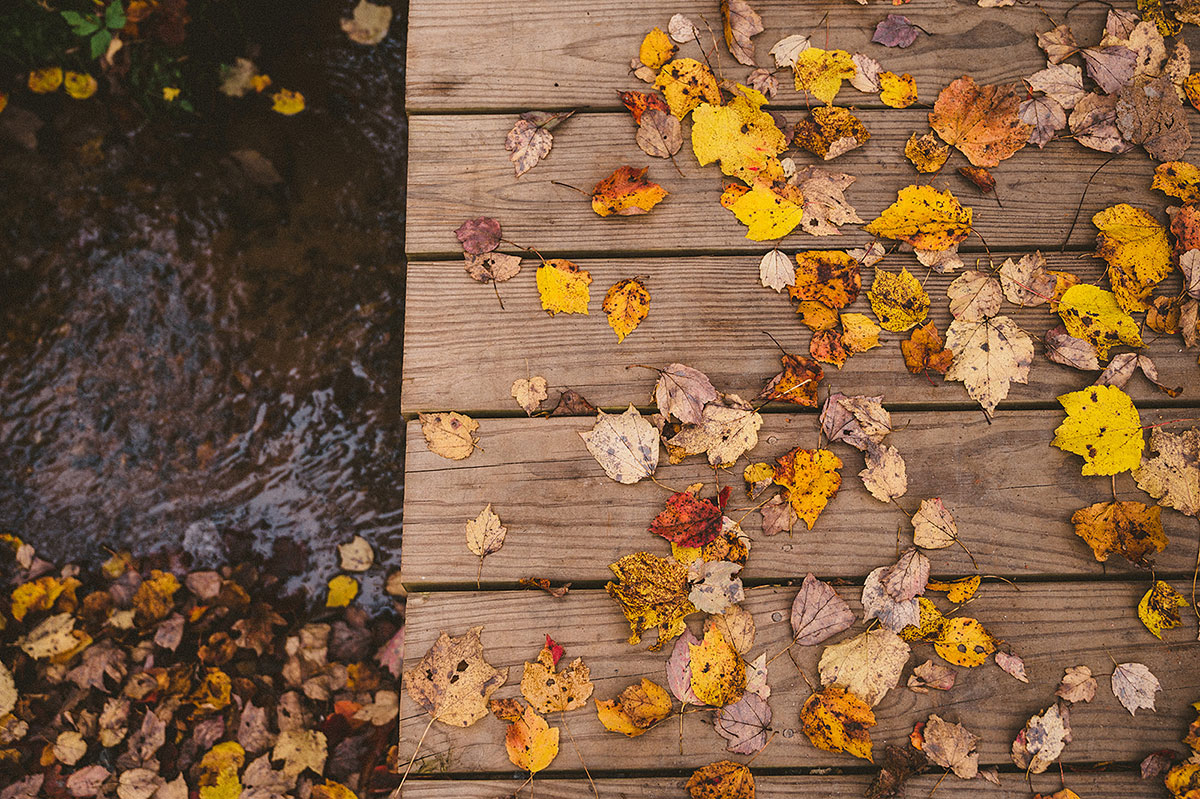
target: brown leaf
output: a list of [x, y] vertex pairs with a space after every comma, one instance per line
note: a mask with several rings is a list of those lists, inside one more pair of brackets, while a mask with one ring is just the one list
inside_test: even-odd
[[415, 666], [404, 674], [404, 682], [410, 697], [435, 719], [451, 726], [467, 727], [487, 715], [487, 703], [491, 696], [507, 679], [507, 670], [499, 671], [485, 661], [480, 636], [483, 626], [472, 627], [464, 636], [452, 637], [443, 631], [433, 646]]
[[764, 30], [761, 18], [745, 0], [721, 0], [720, 5], [725, 40], [731, 53], [739, 63], [749, 66], [755, 66], [755, 46], [751, 38]]
[[680, 121], [667, 110], [661, 110], [657, 108], [648, 108], [642, 114], [635, 140], [643, 152], [654, 157], [669, 158], [680, 150], [683, 141]]
[[855, 617], [849, 606], [830, 585], [819, 580], [809, 572], [792, 604], [790, 620], [795, 637], [795, 642], [803, 646], [815, 645], [852, 626]]
[[464, 222], [455, 232], [456, 236], [462, 245], [464, 253], [468, 255], [479, 255], [495, 250], [501, 240], [501, 225], [497, 219], [486, 217], [481, 217]]
[[505, 147], [510, 153], [510, 159], [514, 166], [515, 175], [519, 177], [527, 172], [550, 153], [553, 141], [553, 137], [549, 130], [538, 126], [524, 119], [518, 119], [506, 137]]
[[507, 281], [520, 272], [522, 259], [518, 256], [495, 252], [491, 252], [478, 255], [464, 255], [465, 269], [471, 278], [482, 283]]
[[937, 765], [950, 769], [961, 779], [973, 779], [978, 772], [978, 753], [974, 750], [980, 739], [960, 724], [950, 724], [934, 714], [929, 717], [923, 732], [923, 751], [928, 758]]
[[1076, 338], [1068, 334], [1064, 326], [1061, 324], [1047, 331], [1044, 338], [1047, 358], [1053, 362], [1069, 366], [1083, 371], [1099, 370], [1100, 366], [1095, 349], [1090, 342], [1083, 339]]
[[948, 666], [928, 660], [914, 668], [908, 682], [908, 688], [917, 693], [927, 694], [930, 689], [947, 691], [954, 687], [956, 680], [956, 671]]
[[569, 388], [561, 391], [558, 401], [554, 409], [550, 412], [548, 416], [595, 416], [598, 410], [580, 394], [574, 390]]
[[1160, 161], [1174, 161], [1186, 153], [1192, 142], [1185, 111], [1168, 79], [1161, 77], [1155, 79], [1138, 78], [1121, 90], [1115, 107], [1117, 128], [1127, 141], [1141, 145], [1154, 158]]
[[1056, 695], [1070, 703], [1082, 702], [1091, 702], [1099, 686], [1086, 665], [1067, 667], [1065, 674], [1056, 691]]
[[771, 379], [760, 394], [760, 398], [789, 403], [807, 407], [817, 407], [817, 387], [824, 375], [820, 365], [805, 356], [796, 356], [785, 352], [781, 357], [783, 370]]
[[944, 141], [958, 148], [976, 167], [994, 167], [1023, 147], [1028, 140], [1033, 127], [1020, 121], [1018, 114], [1020, 99], [1013, 86], [976, 85], [972, 77], [964, 76], [953, 82], [941, 92], [929, 117], [930, 125]]
[[1116, 125], [1117, 95], [1102, 95], [1092, 92], [1079, 101], [1069, 117], [1069, 129], [1079, 143], [1091, 149], [1116, 154], [1129, 151], [1134, 146], [1123, 139]]
[[1083, 48], [1081, 52], [1089, 75], [1101, 88], [1107, 94], [1112, 95], [1118, 92], [1133, 78], [1137, 62], [1137, 56], [1132, 50], [1122, 45], [1112, 45]]

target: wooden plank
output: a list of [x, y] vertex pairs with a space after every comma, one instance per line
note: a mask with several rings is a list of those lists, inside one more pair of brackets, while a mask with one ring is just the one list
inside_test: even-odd
[[[755, 777], [756, 799], [860, 799], [872, 779], [872, 775], [774, 776]], [[1005, 773], [998, 788], [982, 780], [958, 781], [952, 776], [945, 778], [937, 788], [938, 775], [919, 776], [908, 781], [906, 796], [921, 797], [936, 795], [985, 799], [1030, 799], [1031, 793], [1023, 775]], [[1143, 780], [1131, 773], [1066, 773], [1065, 784], [1087, 799], [1160, 799], [1164, 796], [1161, 780]], [[447, 795], [459, 799], [496, 799], [513, 795], [524, 780], [422, 780], [411, 776], [402, 795], [408, 799], [444, 799]], [[687, 777], [639, 777], [627, 779], [595, 779], [596, 790], [603, 799], [663, 799], [667, 797], [685, 797]], [[537, 775], [534, 796], [544, 799], [594, 799], [593, 789], [585, 779], [557, 780]], [[1031, 776], [1033, 790], [1049, 795], [1062, 786], [1056, 769], [1053, 774]], [[528, 786], [518, 795], [524, 796]]]
[[[551, 317], [541, 309], [535, 283], [536, 260], [528, 260], [519, 276], [498, 287], [506, 308], [501, 309], [491, 287], [472, 282], [458, 262], [413, 262], [408, 267], [405, 355], [401, 400], [404, 413], [445, 409], [518, 410], [509, 390], [514, 379], [541, 374], [554, 386], [572, 387], [600, 407], [645, 402], [655, 374], [629, 364], [664, 365], [678, 361], [705, 371], [719, 388], [752, 399], [779, 369], [779, 352], [763, 331], [767, 331], [791, 352], [807, 354], [810, 334], [799, 322], [791, 300], [759, 285], [758, 255], [661, 259], [581, 259], [577, 262], [593, 276], [591, 314]], [[889, 403], [933, 403], [964, 408], [977, 407], [960, 384], [912, 375], [905, 368], [898, 343], [910, 334], [881, 333], [883, 346], [852, 357], [841, 370], [828, 365], [824, 385], [848, 394], [883, 394]], [[1052, 402], [1055, 396], [1091, 383], [1096, 376], [1055, 364], [1042, 357], [1041, 336], [1062, 321], [1045, 306], [1023, 310], [1006, 302], [1000, 312], [1011, 316], [1038, 340], [1028, 385], [1013, 384], [1009, 400]], [[619, 346], [600, 306], [606, 289], [619, 279], [643, 275], [652, 297], [648, 318]], [[1157, 362], [1161, 379], [1173, 387], [1198, 385], [1197, 350], [1183, 350], [1180, 336], [1159, 336], [1147, 331], [1147, 353]], [[1086, 282], [1103, 282], [1102, 262], [1088, 255], [1048, 253], [1050, 268], [1072, 271]], [[932, 274], [924, 284], [931, 297], [930, 318], [944, 334], [950, 319], [946, 287], [955, 276]], [[1166, 396], [1139, 376], [1127, 388], [1137, 400], [1164, 403]], [[910, 255], [885, 257], [883, 268], [895, 273], [903, 264], [922, 277], [927, 273]], [[872, 315], [865, 292], [848, 310]], [[1178, 290], [1178, 274], [1163, 286], [1163, 294]], [[1200, 397], [1191, 389], [1177, 401], [1192, 404]], [[864, 289], [872, 285], [874, 269], [864, 269]]]
[[[1136, 761], [1152, 750], [1176, 747], [1196, 712], [1190, 707], [1200, 691], [1194, 624], [1164, 632], [1164, 642], [1154, 639], [1133, 611], [1147, 581], [1099, 584], [1045, 583], [1021, 587], [987, 586], [970, 606], [970, 613], [1024, 658], [1030, 683], [1019, 683], [990, 662], [976, 669], [960, 669], [954, 689], [922, 696], [903, 688], [892, 689], [874, 709], [878, 725], [871, 732], [876, 746], [902, 742], [914, 723], [934, 714], [962, 723], [982, 738], [979, 747], [982, 763], [1010, 764], [1010, 744], [1029, 716], [1052, 704], [1054, 691], [1067, 666], [1088, 665], [1102, 684], [1095, 701], [1072, 708], [1073, 741], [1062, 755], [1065, 762]], [[581, 657], [589, 665], [597, 699], [610, 699], [643, 676], [665, 685], [666, 652], [648, 652], [646, 640], [636, 648], [625, 643], [629, 626], [604, 591], [582, 591], [559, 600], [526, 592], [477, 592], [414, 594], [408, 598], [405, 663], [415, 664], [443, 630], [456, 635], [481, 624], [486, 657], [495, 667], [509, 666], [509, 680], [494, 696], [518, 697], [522, 661], [534, 659], [548, 633], [565, 648], [567, 658]], [[672, 719], [634, 740], [603, 730], [591, 704], [566, 716], [586, 766], [600, 771], [669, 768], [685, 772], [724, 756], [724, 741], [712, 730], [710, 712], [685, 714], [681, 741], [678, 720]], [[773, 663], [769, 678], [776, 739], [754, 761], [759, 768], [866, 764], [849, 756], [815, 750], [798, 727], [798, 706], [809, 690], [786, 655]], [[513, 770], [504, 749], [504, 723], [490, 716], [465, 729], [432, 724], [421, 748], [424, 766], [454, 773], [505, 772]], [[756, 618], [758, 633], [750, 656], [779, 654], [792, 638], [788, 613], [796, 589], [751, 589], [744, 605]], [[1142, 711], [1132, 718], [1109, 691], [1110, 656], [1118, 662], [1145, 662], [1163, 684], [1155, 712]], [[405, 693], [402, 699], [400, 755], [407, 761], [429, 718]], [[794, 648], [795, 663], [813, 680], [822, 646]], [[580, 768], [579, 760], [568, 742], [546, 774]], [[928, 645], [917, 645], [902, 680], [903, 685], [909, 669], [934, 654]], [[850, 590], [841, 593], [859, 611]]]
[[[617, 108], [616, 91], [646, 87], [628, 71], [643, 36], [655, 25], [665, 29], [672, 14], [683, 13], [703, 28], [706, 17], [720, 40], [718, 5], [710, 0], [650, 0], [633, 4], [619, 0], [538, 0], [500, 5], [479, 0], [450, 3], [416, 0], [410, 4], [407, 95], [408, 110], [422, 112], [468, 109]], [[768, 51], [784, 35], [812, 33], [814, 44], [867, 53], [896, 73], [909, 72], [916, 78], [921, 98], [928, 104], [951, 79], [969, 73], [982, 82], [1014, 82], [1044, 67], [1046, 59], [1036, 45], [1035, 33], [1054, 27], [1035, 5], [988, 10], [944, 0], [912, 0], [902, 13], [931, 33], [904, 50], [870, 43], [874, 29], [888, 9], [846, 4], [833, 7], [815, 0], [757, 0], [752, 4], [762, 17], [766, 31], [755, 38], [759, 64], [772, 69], [775, 65]], [[1070, 23], [1081, 43], [1099, 40], [1106, 8], [1087, 4], [1070, 12]], [[718, 53], [723, 77], [742, 82], [751, 70], [732, 61], [722, 41]], [[1038, 4], [1052, 17], [1062, 22], [1072, 0], [1051, 0]], [[782, 71], [780, 102], [804, 103]], [[845, 87], [840, 104], [879, 101]], [[679, 55], [700, 58], [695, 43], [683, 47]], [[703, 40], [713, 47], [706, 30]]]
[[[490, 502], [509, 530], [503, 549], [487, 558], [482, 573], [484, 581], [511, 584], [523, 577], [545, 577], [560, 581], [603, 581], [611, 578], [608, 564], [633, 551], [669, 552], [667, 543], [646, 531], [651, 520], [663, 507], [668, 492], [648, 481], [629, 487], [608, 480], [576, 434], [592, 425], [590, 418], [539, 420], [494, 418], [480, 423], [481, 447], [468, 460], [453, 462], [429, 453], [416, 422], [409, 427], [402, 569], [408, 586], [474, 584], [479, 561], [465, 548], [464, 522]], [[1119, 555], [1099, 564], [1068, 521], [1075, 510], [1111, 497], [1110, 480], [1080, 477], [1080, 459], [1049, 446], [1061, 412], [1004, 412], [989, 426], [978, 413], [893, 413], [891, 441], [906, 459], [909, 491], [898, 503], [912, 513], [922, 498], [940, 496], [957, 518], [961, 538], [978, 562], [978, 571], [958, 547], [931, 552], [935, 574], [1002, 574], [1016, 580], [1041, 575], [1141, 574]], [[765, 580], [784, 580], [812, 573], [857, 579], [889, 561], [899, 542], [911, 541], [911, 525], [897, 508], [870, 497], [856, 473], [863, 468], [863, 456], [843, 443], [834, 445], [844, 464], [842, 487], [810, 532], [799, 522], [793, 535], [762, 536], [760, 513], [750, 512], [741, 477], [742, 464], [720, 475], [720, 483], [735, 485], [729, 513], [754, 540], [744, 577]], [[817, 417], [767, 415], [753, 458], [770, 461], [795, 446], [816, 446]], [[1157, 560], [1159, 570], [1190, 571], [1195, 556], [1196, 522], [1168, 508], [1161, 517], [1171, 542]], [[675, 489], [703, 480], [714, 494], [713, 472], [700, 456], [671, 467], [664, 460], [655, 477]], [[1150, 501], [1125, 474], [1117, 482], [1120, 498]], [[1148, 424], [1164, 415], [1149, 412], [1142, 419]]]
[[[479, 216], [498, 217], [508, 239], [551, 256], [602, 252], [669, 253], [679, 250], [764, 253], [770, 245], [745, 239], [745, 229], [719, 202], [723, 178], [716, 166], [699, 167], [687, 143], [675, 159], [682, 176], [667, 162], [644, 155], [634, 142], [635, 126], [628, 114], [579, 114], [557, 129], [551, 156], [518, 180], [503, 145], [512, 116], [440, 116], [411, 118], [406, 247], [411, 256], [458, 258], [462, 249], [453, 232], [462, 221]], [[953, 169], [963, 162], [958, 155], [932, 182], [939, 188], [948, 188], [974, 210], [974, 225], [991, 249], [1055, 249], [1063, 243], [1090, 175], [1111, 157], [1061, 139], [1041, 150], [1029, 146], [994, 171], [1001, 208], [994, 197], [984, 197]], [[895, 199], [898, 188], [918, 182], [918, 175], [903, 158], [903, 147], [912, 132], [928, 130], [926, 111], [862, 111], [860, 117], [873, 136], [866, 145], [823, 165], [858, 177], [846, 196], [868, 222]], [[1121, 201], [1141, 205], [1160, 216], [1168, 201], [1149, 189], [1154, 166], [1141, 151], [1123, 155], [1105, 167], [1086, 195], [1070, 245], [1093, 248], [1096, 232], [1089, 222], [1094, 212]], [[550, 182], [555, 180], [586, 191], [622, 165], [650, 166], [649, 177], [672, 193], [646, 216], [601, 218], [593, 212], [588, 198]], [[842, 236], [816, 238], [796, 231], [786, 239], [787, 247], [808, 249], [864, 245], [870, 237], [849, 225]], [[1189, 113], [1195, 136], [1200, 142], [1200, 121]], [[801, 152], [796, 163], [810, 164], [814, 157]], [[784, 115], [793, 123], [804, 115], [794, 111]], [[978, 249], [982, 241], [973, 236], [965, 244]]]

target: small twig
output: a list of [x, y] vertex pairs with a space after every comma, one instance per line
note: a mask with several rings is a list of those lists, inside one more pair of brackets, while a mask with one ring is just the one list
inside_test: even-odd
[[598, 791], [592, 778], [571, 730], [567, 722], [564, 709], [564, 711], [560, 711], [560, 719], [570, 738], [574, 749], [581, 764], [591, 787], [595, 799], [599, 799]]
[[[1069, 243], [1083, 206], [1084, 200], [1092, 182], [1101, 169], [1116, 159], [1117, 155], [1112, 155], [1095, 169], [1089, 178], [1085, 185], [1078, 204], [1071, 224], [1060, 248], [1060, 253], [1064, 252]], [[1087, 3], [1090, 0], [1082, 0]]]

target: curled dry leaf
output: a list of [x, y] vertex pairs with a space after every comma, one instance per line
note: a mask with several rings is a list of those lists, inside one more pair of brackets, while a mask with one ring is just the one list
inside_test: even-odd
[[995, 655], [996, 664], [1004, 671], [1012, 676], [1019, 681], [1025, 683], [1029, 682], [1026, 672], [1023, 659], [1014, 654], [1002, 651], [997, 651]]
[[720, 0], [720, 9], [725, 40], [730, 52], [739, 63], [749, 66], [755, 66], [755, 47], [752, 37], [764, 31], [762, 19], [745, 0]]
[[790, 619], [796, 642], [804, 647], [818, 644], [838, 633], [848, 629], [854, 623], [854, 615], [848, 604], [838, 595], [832, 586], [819, 580], [809, 572], [805, 578], [792, 604]]
[[813, 360], [802, 356], [796, 356], [785, 352], [781, 357], [783, 369], [769, 381], [760, 394], [760, 398], [768, 399], [808, 407], [817, 407], [817, 387], [824, 375], [820, 366]]
[[652, 475], [658, 465], [660, 432], [630, 404], [626, 411], [619, 415], [610, 415], [599, 410], [596, 423], [591, 430], [580, 435], [589, 451], [601, 466], [609, 478], [623, 484], [632, 484]]
[[677, 13], [672, 16], [668, 25], [668, 33], [675, 42], [681, 44], [685, 44], [696, 40], [699, 34], [699, 30], [696, 25], [683, 15]]
[[826, 161], [834, 159], [866, 143], [870, 138], [870, 133], [859, 119], [844, 108], [827, 106], [819, 107], [812, 108], [807, 117], [797, 123], [792, 142], [794, 146], [802, 147]]
[[666, 690], [650, 680], [643, 678], [640, 683], [625, 688], [616, 700], [595, 700], [598, 715], [601, 722], [607, 730], [624, 734], [629, 737], [638, 737], [671, 714], [672, 706], [670, 697]]
[[1161, 630], [1181, 626], [1179, 609], [1188, 606], [1187, 600], [1169, 584], [1157, 579], [1140, 601], [1138, 607], [1138, 616], [1150, 632], [1157, 638], [1162, 639]]
[[946, 691], [952, 689], [956, 681], [956, 674], [955, 670], [947, 666], [928, 660], [914, 668], [907, 684], [910, 690], [916, 693], [927, 694], [930, 689]]
[[945, 142], [958, 148], [975, 167], [994, 167], [1014, 154], [1026, 144], [1033, 128], [1019, 119], [1019, 95], [1013, 86], [976, 85], [971, 77], [963, 76], [942, 90], [929, 117], [930, 126]]
[[791, 264], [791, 259], [776, 248], [765, 253], [760, 263], [760, 281], [763, 286], [774, 290], [778, 293], [786, 287], [794, 286], [796, 282], [795, 268]]

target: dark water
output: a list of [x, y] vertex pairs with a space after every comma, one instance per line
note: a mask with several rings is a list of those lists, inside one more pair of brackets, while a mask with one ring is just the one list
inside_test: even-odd
[[[181, 552], [196, 566], [256, 557], [318, 599], [336, 566], [336, 544], [360, 533], [371, 542], [382, 565], [397, 565], [403, 483], [403, 425], [399, 415], [403, 298], [403, 193], [406, 132], [403, 104], [404, 19], [399, 13], [387, 41], [374, 48], [352, 44], [337, 27], [337, 3], [302, 2], [259, 24], [264, 32], [258, 62], [277, 82], [304, 92], [309, 109], [292, 119], [274, 115], [264, 98], [216, 99], [211, 113], [196, 121], [144, 120], [103, 103], [14, 95], [9, 110], [31, 111], [43, 121], [34, 151], [0, 135], [0, 527], [24, 538], [50, 561], [92, 560], [123, 547], [138, 555]], [[230, 154], [251, 149], [269, 160], [284, 182], [265, 186]], [[363, 601], [377, 605], [385, 567], [365, 575]]]

